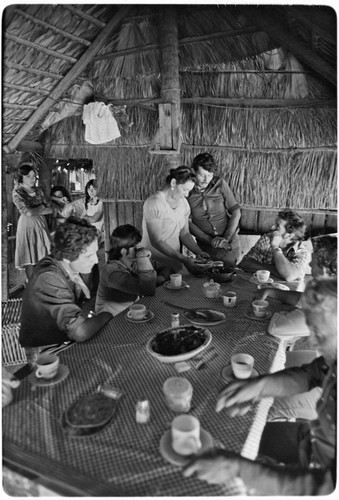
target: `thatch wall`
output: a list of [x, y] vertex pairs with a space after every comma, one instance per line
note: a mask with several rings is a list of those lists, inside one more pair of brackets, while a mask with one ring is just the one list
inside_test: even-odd
[[[279, 57], [287, 57], [284, 64], [291, 72], [266, 71], [267, 54], [236, 63], [213, 67], [205, 67], [200, 71], [182, 67], [180, 74], [180, 84], [182, 91], [182, 140], [181, 153], [177, 159], [178, 164], [190, 165], [195, 155], [206, 150], [213, 154], [219, 166], [220, 173], [228, 181], [241, 205], [245, 206], [279, 208], [287, 206], [297, 209], [335, 209], [337, 205], [337, 166], [336, 162], [337, 118], [336, 108], [312, 100], [333, 98], [333, 89], [328, 89], [312, 75], [302, 71], [296, 61], [280, 52]], [[125, 108], [132, 126], [122, 132], [122, 137], [109, 144], [93, 146], [84, 142], [84, 127], [80, 116], [67, 119], [49, 129], [46, 135], [46, 156], [70, 158], [87, 157], [93, 160], [102, 199], [145, 200], [149, 194], [162, 187], [167, 171], [161, 156], [149, 154], [149, 146], [158, 126], [157, 106], [152, 105], [146, 110], [145, 103]], [[125, 99], [158, 98], [160, 86], [159, 75], [149, 74], [144, 77], [111, 79], [110, 83], [100, 76], [95, 65], [93, 69], [94, 84], [96, 99], [101, 95], [111, 96], [112, 100], [124, 95]], [[250, 104], [212, 103], [210, 98], [245, 98], [253, 100]], [[280, 99], [280, 105], [259, 106], [260, 101], [254, 99]], [[198, 97], [205, 97], [205, 103], [184, 100]], [[282, 105], [283, 99], [291, 99]]]

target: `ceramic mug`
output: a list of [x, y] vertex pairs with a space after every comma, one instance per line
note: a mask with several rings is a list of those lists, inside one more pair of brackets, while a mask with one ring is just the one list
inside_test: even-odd
[[170, 282], [173, 287], [177, 288], [181, 287], [182, 283], [182, 275], [178, 273], [175, 273], [170, 275]]
[[233, 373], [236, 378], [241, 379], [246, 379], [250, 377], [253, 371], [254, 359], [251, 355], [244, 353], [239, 353], [231, 356], [231, 364]]
[[172, 443], [172, 447], [175, 452], [179, 454], [184, 456], [194, 454], [198, 452], [201, 447], [200, 432], [200, 424], [199, 420], [195, 417], [191, 415], [180, 415], [175, 417], [172, 423], [171, 429]]
[[255, 316], [260, 317], [265, 317], [267, 313], [267, 311], [269, 304], [266, 300], [257, 300], [252, 302], [252, 305]]
[[141, 304], [135, 304], [131, 305], [128, 312], [127, 313], [127, 317], [134, 320], [141, 320], [145, 318], [147, 314], [147, 309], [145, 305]]
[[48, 380], [53, 378], [57, 375], [59, 363], [59, 359], [57, 355], [49, 354], [45, 353], [38, 356], [36, 363], [37, 369], [36, 367], [35, 376], [38, 378], [42, 378]]
[[235, 307], [237, 299], [236, 293], [234, 292], [225, 292], [223, 296], [223, 303], [225, 307], [231, 308]]
[[254, 273], [254, 277], [256, 277], [259, 283], [267, 283], [269, 279], [270, 275], [270, 271], [266, 270], [258, 270], [258, 271]]

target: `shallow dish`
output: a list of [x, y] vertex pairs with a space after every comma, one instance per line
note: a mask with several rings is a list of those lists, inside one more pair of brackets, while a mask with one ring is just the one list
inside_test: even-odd
[[132, 323], [144, 323], [149, 321], [153, 319], [154, 317], [154, 313], [150, 310], [149, 309], [146, 315], [143, 319], [138, 319], [129, 318], [126, 313], [125, 318], [126, 320]]
[[184, 288], [188, 287], [187, 283], [184, 281], [183, 280], [181, 286], [177, 287], [178, 286], [173, 286], [171, 282], [170, 281], [166, 281], [163, 286], [168, 289], [173, 290], [180, 290]]
[[51, 379], [36, 378], [35, 373], [36, 372], [32, 372], [28, 377], [29, 382], [33, 385], [36, 386], [41, 386], [41, 387], [53, 385], [57, 384], [64, 380], [69, 374], [69, 370], [68, 366], [59, 363], [59, 365], [57, 373], [55, 377]]
[[153, 347], [158, 336], [164, 335], [171, 332], [171, 329], [168, 329], [161, 332], [155, 334], [147, 343], [146, 348], [149, 353], [159, 361], [165, 363], [174, 363], [187, 360], [192, 358], [205, 349], [210, 343], [212, 339], [212, 333], [207, 329], [190, 325], [184, 325], [179, 328], [179, 330], [187, 335], [191, 332], [197, 331], [199, 334], [203, 334], [205, 338], [203, 342], [200, 346], [189, 351], [177, 354], [173, 354], [167, 355], [161, 354], [155, 351]]
[[198, 308], [193, 310], [184, 312], [184, 316], [186, 320], [195, 325], [200, 326], [211, 326], [216, 325], [222, 322], [226, 319], [226, 315], [221, 311], [210, 309]]
[[[230, 365], [224, 366], [221, 372], [221, 376], [224, 381], [228, 383], [231, 381], [240, 380], [248, 380], [246, 379], [240, 379], [235, 377], [233, 373], [232, 366]], [[251, 376], [248, 378], [253, 378], [259, 376], [259, 372], [254, 368], [252, 370]]]
[[250, 312], [245, 313], [245, 316], [250, 319], [255, 320], [263, 321], [266, 320], [270, 319], [272, 316], [272, 312], [270, 311], [266, 311], [266, 315], [263, 317], [257, 317], [254, 313], [253, 311], [248, 311]]
[[202, 270], [212, 268], [214, 264], [214, 261], [210, 260], [194, 260], [194, 265], [198, 268]]
[[252, 283], [258, 285], [264, 285], [262, 286], [266, 285], [271, 284], [273, 283], [273, 279], [271, 278], [270, 278], [265, 282], [259, 282], [259, 280], [254, 276], [252, 276], [250, 280], [251, 282]]
[[[183, 466], [189, 463], [192, 458], [192, 455], [188, 456], [184, 456], [177, 453], [173, 450], [172, 443], [171, 429], [167, 430], [161, 438], [160, 445], [160, 452], [162, 456], [165, 460], [173, 465]], [[213, 438], [210, 433], [201, 428], [200, 431], [201, 448], [196, 455], [203, 453], [209, 449], [213, 447]]]
[[273, 287], [277, 289], [289, 291], [290, 289], [289, 287], [283, 284], [279, 283], [272, 283], [272, 287]]

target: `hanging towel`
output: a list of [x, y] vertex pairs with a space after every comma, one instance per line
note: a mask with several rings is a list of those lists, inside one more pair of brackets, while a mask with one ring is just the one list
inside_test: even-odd
[[83, 115], [82, 119], [85, 126], [85, 140], [92, 144], [100, 144], [112, 141], [121, 135], [116, 121], [108, 105], [107, 105], [102, 102], [93, 102], [84, 106]]

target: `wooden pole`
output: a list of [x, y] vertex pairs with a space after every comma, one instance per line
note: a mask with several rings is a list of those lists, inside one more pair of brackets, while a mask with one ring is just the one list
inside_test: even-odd
[[161, 77], [162, 81], [161, 90], [161, 95], [163, 102], [172, 104], [172, 124], [171, 131], [173, 148], [178, 150], [178, 154], [164, 154], [164, 162], [170, 169], [179, 166], [180, 162], [179, 147], [178, 140], [180, 136], [180, 96], [179, 73], [179, 55], [178, 32], [176, 7], [172, 5], [161, 8], [161, 12], [160, 27], [159, 31], [160, 35], [161, 63]]
[[9, 284], [8, 281], [8, 239], [7, 228], [8, 218], [7, 203], [6, 186], [6, 182], [4, 168], [5, 163], [4, 160], [4, 154], [3, 156], [1, 177], [2, 189], [2, 198], [1, 202], [2, 206], [2, 226], [1, 231], [2, 249], [1, 253], [2, 267], [1, 278], [2, 302], [8, 299]]

